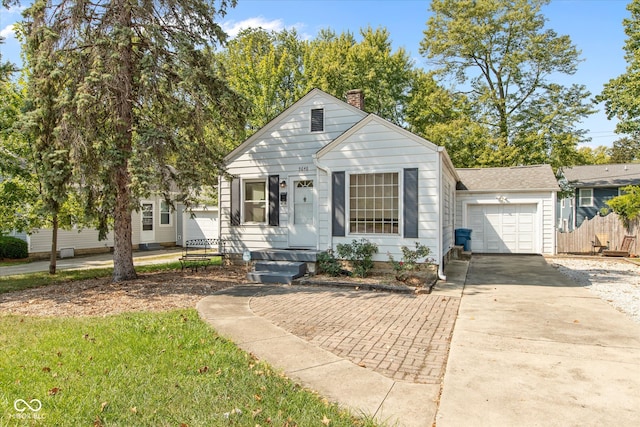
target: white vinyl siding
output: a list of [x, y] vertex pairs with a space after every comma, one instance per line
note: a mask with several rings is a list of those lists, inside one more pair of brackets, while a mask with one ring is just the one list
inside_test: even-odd
[[[388, 261], [388, 253], [398, 259], [402, 257], [401, 246], [415, 247], [416, 241], [428, 246], [433, 254], [438, 254], [438, 242], [443, 231], [439, 229], [440, 191], [438, 187], [438, 170], [439, 154], [435, 146], [379, 118], [373, 117], [356, 126], [349, 135], [345, 137], [321, 155], [318, 162], [332, 171], [345, 171], [347, 175], [375, 173], [399, 173], [399, 229], [403, 227], [403, 211], [402, 196], [404, 189], [402, 172], [405, 168], [418, 167], [418, 214], [419, 219], [418, 238], [404, 238], [399, 234], [378, 234], [372, 235], [347, 233], [346, 237], [332, 237], [333, 246], [364, 237], [378, 245], [379, 252], [374, 257], [374, 261]], [[319, 197], [319, 232], [322, 244], [330, 233], [331, 213], [331, 205], [328, 197]], [[326, 188], [318, 193], [328, 195], [330, 183], [325, 174], [320, 174], [320, 183]]]
[[[93, 229], [75, 229], [71, 230], [58, 230], [57, 249], [68, 248], [74, 248], [76, 251], [90, 249], [101, 249], [106, 250], [113, 247], [113, 232], [108, 232], [106, 240], [100, 241], [98, 239], [99, 234], [97, 230]], [[29, 250], [29, 254], [51, 252], [52, 229], [38, 229], [28, 236]]]
[[[227, 172], [244, 180], [256, 179], [271, 175], [279, 175], [279, 181], [286, 181], [287, 188], [280, 188], [280, 192], [292, 193], [289, 187], [295, 179], [316, 179], [319, 173], [312, 158], [315, 153], [365, 117], [366, 113], [350, 107], [323, 93], [319, 92], [310, 94], [256, 134], [243, 150], [238, 152], [228, 164]], [[223, 179], [220, 188], [221, 209], [220, 215], [221, 236], [229, 241], [228, 250], [234, 253], [242, 253], [244, 249], [285, 248], [289, 247], [288, 235], [289, 205], [294, 201], [288, 200], [286, 204], [278, 202], [279, 209], [279, 226], [275, 227], [264, 224], [241, 224], [237, 226], [230, 226], [230, 217], [231, 183]], [[310, 129], [311, 109], [323, 109], [324, 131], [311, 133]], [[324, 186], [315, 183], [318, 200], [324, 202], [328, 196], [326, 181]], [[318, 238], [320, 242], [327, 237], [320, 234]], [[321, 217], [316, 221], [322, 221]]]
[[449, 167], [443, 166], [443, 181], [442, 185], [443, 189], [442, 194], [442, 202], [443, 206], [442, 213], [442, 230], [443, 256], [453, 247], [455, 242], [454, 237], [455, 218], [456, 182], [454, 174]]

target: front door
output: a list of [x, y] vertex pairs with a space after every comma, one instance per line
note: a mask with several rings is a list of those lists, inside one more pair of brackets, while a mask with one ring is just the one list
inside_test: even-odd
[[289, 246], [296, 248], [315, 248], [317, 244], [317, 235], [315, 215], [316, 210], [314, 181], [310, 179], [295, 179], [292, 183], [293, 197], [291, 197], [292, 203], [292, 208], [291, 217], [289, 223]]
[[155, 241], [154, 218], [154, 202], [143, 202], [141, 210], [141, 222], [140, 243], [149, 243]]

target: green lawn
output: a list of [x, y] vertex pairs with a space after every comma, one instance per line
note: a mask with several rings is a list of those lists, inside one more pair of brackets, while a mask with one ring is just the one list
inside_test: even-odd
[[[163, 313], [134, 313], [98, 318], [44, 318], [20, 316], [0, 316], [0, 425], [113, 426], [329, 426], [376, 425], [370, 420], [357, 419], [297, 385], [219, 336], [199, 318], [195, 310], [177, 310]], [[35, 408], [41, 403], [41, 409], [35, 412], [25, 407], [21, 399]]]

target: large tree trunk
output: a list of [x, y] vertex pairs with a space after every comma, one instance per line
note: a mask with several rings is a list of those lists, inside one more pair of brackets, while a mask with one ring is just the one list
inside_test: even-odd
[[49, 274], [56, 274], [57, 252], [58, 229], [59, 227], [58, 220], [58, 216], [55, 212], [52, 219], [52, 244], [51, 248], [50, 257]]
[[132, 228], [131, 209], [129, 185], [129, 174], [126, 162], [125, 165], [120, 166], [116, 172], [116, 179], [117, 191], [114, 218], [114, 251], [113, 258], [114, 262], [113, 279], [114, 282], [135, 279], [137, 276], [133, 264], [132, 241]]
[[126, 40], [120, 40], [119, 64], [116, 76], [116, 104], [118, 119], [116, 130], [116, 144], [119, 157], [119, 163], [114, 172], [116, 193], [114, 220], [114, 262], [113, 281], [131, 280], [137, 278], [133, 263], [132, 244], [131, 196], [130, 187], [130, 173], [128, 169], [128, 163], [132, 150], [132, 134], [133, 116], [132, 87], [134, 75], [133, 68], [133, 45], [130, 32], [132, 16], [130, 3], [126, 0], [118, 2], [115, 13], [119, 13], [119, 22], [124, 34], [117, 37], [126, 37]]

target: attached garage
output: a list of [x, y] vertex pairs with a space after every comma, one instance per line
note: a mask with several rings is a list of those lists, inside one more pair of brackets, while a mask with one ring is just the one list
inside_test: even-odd
[[469, 227], [472, 231], [471, 248], [473, 252], [486, 253], [517, 253], [522, 254], [537, 253], [537, 204], [511, 204], [507, 205], [499, 204], [497, 205], [468, 205]]
[[559, 189], [555, 176], [549, 165], [505, 168], [457, 169], [460, 180], [457, 185], [456, 228], [471, 228], [471, 250], [476, 253], [555, 254], [555, 211], [556, 194]]

